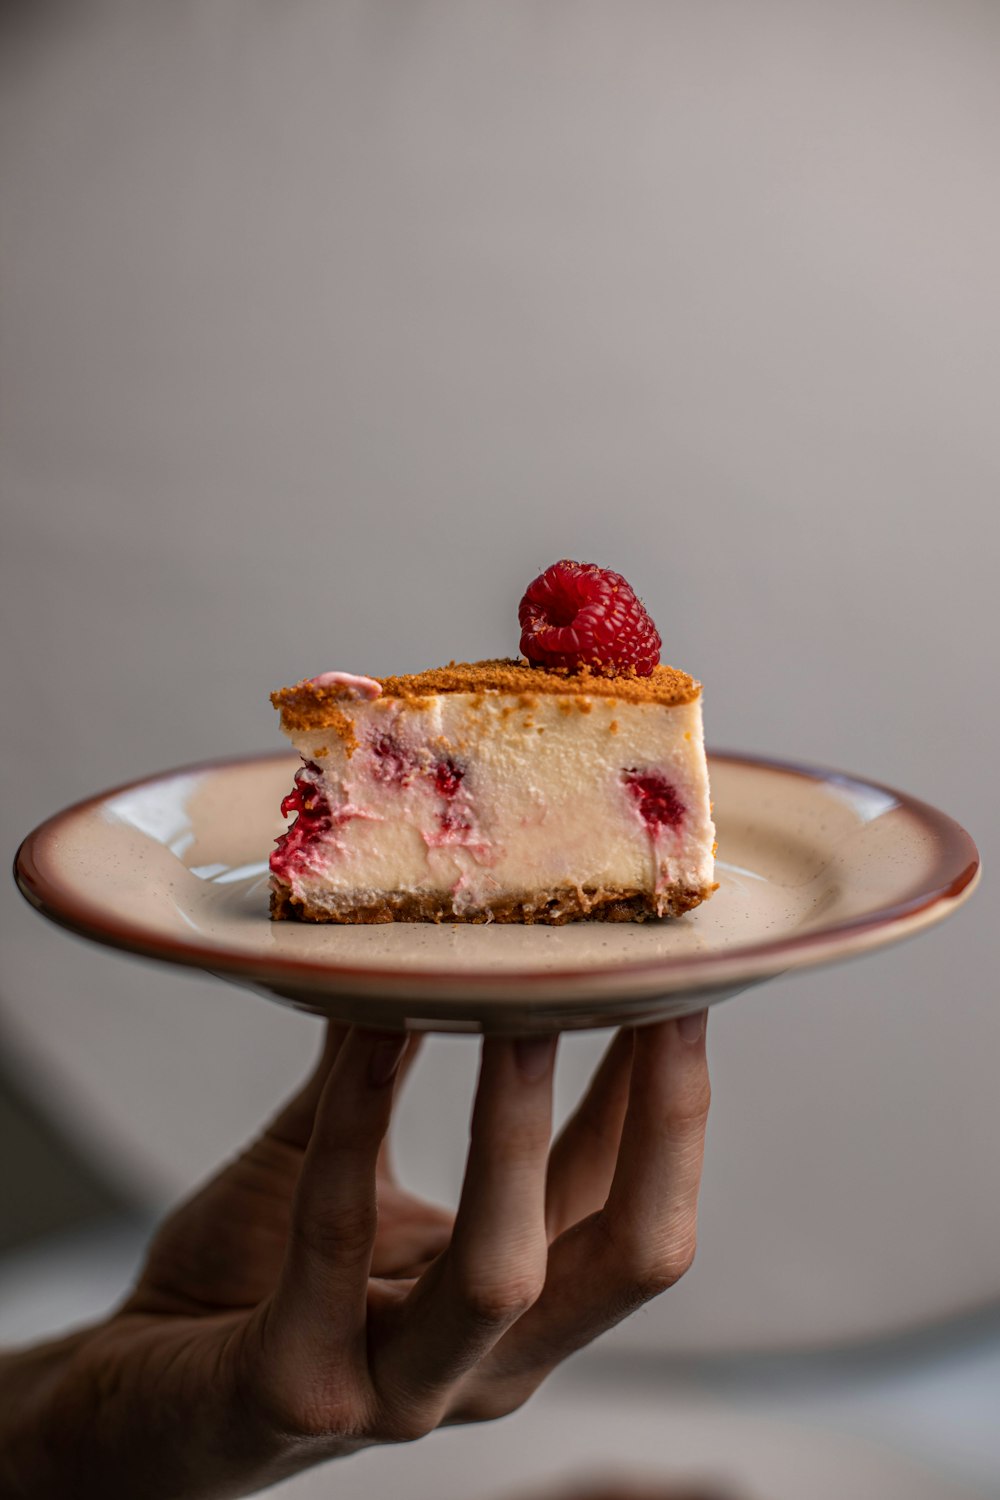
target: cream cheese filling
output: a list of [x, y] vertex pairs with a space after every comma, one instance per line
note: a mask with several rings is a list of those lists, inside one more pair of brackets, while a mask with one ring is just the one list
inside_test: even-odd
[[272, 865], [296, 897], [323, 904], [324, 894], [366, 905], [388, 894], [449, 896], [461, 911], [551, 888], [663, 891], [675, 885], [701, 890], [712, 885], [714, 839], [699, 699], [684, 705], [628, 704], [601, 697], [449, 693], [414, 701], [392, 698], [343, 702], [358, 741], [352, 755], [333, 730], [309, 730], [289, 736], [310, 769], [302, 774], [329, 810], [316, 837], [304, 840], [295, 857]]

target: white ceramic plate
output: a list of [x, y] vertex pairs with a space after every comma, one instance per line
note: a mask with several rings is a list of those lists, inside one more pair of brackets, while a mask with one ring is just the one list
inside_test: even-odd
[[526, 1031], [599, 1027], [681, 1014], [720, 1000], [787, 969], [838, 960], [896, 941], [944, 918], [969, 896], [978, 877], [979, 857], [971, 838], [946, 815], [899, 792], [850, 776], [729, 754], [709, 757], [719, 843], [718, 890], [709, 902], [680, 919], [640, 924], [577, 923], [562, 927], [399, 924], [354, 927], [269, 921], [267, 855], [283, 824], [278, 808], [298, 761], [284, 754], [178, 769], [99, 795], [53, 816], [26, 839], [16, 858], [16, 878], [26, 898], [49, 918], [88, 938], [153, 959], [200, 968], [309, 1010], [371, 1025], [442, 1030]]

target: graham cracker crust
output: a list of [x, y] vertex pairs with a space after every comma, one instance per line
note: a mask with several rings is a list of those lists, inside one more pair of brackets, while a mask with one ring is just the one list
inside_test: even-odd
[[504, 897], [486, 906], [456, 911], [451, 902], [437, 894], [388, 894], [369, 905], [353, 905], [345, 899], [332, 898], [329, 907], [295, 897], [288, 886], [272, 877], [270, 919], [349, 925], [368, 925], [394, 922], [451, 923], [509, 923], [559, 925], [581, 920], [612, 922], [641, 922], [663, 916], [680, 916], [709, 897], [716, 886], [696, 889], [674, 885], [662, 892], [658, 901], [650, 892], [637, 890], [569, 887], [540, 891], [520, 899]]

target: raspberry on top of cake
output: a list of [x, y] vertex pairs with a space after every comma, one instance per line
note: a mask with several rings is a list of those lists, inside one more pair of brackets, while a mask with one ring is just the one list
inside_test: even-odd
[[272, 854], [272, 917], [351, 923], [409, 920], [561, 923], [580, 918], [635, 920], [682, 913], [712, 894], [714, 842], [701, 720], [701, 685], [686, 673], [658, 663], [661, 637], [626, 580], [608, 570], [563, 560], [532, 581], [520, 604], [522, 658], [459, 663], [415, 674], [380, 679], [329, 671], [271, 695], [283, 728], [304, 761], [281, 810], [297, 817]]

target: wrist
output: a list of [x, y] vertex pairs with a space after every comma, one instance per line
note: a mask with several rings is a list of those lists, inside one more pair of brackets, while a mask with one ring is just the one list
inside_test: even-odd
[[0, 1496], [8, 1500], [134, 1500], [139, 1493], [147, 1500], [230, 1500], [279, 1481], [328, 1458], [354, 1451], [359, 1444], [286, 1429], [260, 1398], [257, 1381], [245, 1367], [242, 1329], [229, 1337], [210, 1321], [145, 1315], [124, 1311], [53, 1344], [0, 1356]]
[[0, 1494], [16, 1500], [32, 1500], [41, 1495], [57, 1500], [70, 1495], [74, 1480], [70, 1428], [61, 1412], [60, 1391], [76, 1358], [100, 1325], [95, 1325], [42, 1345], [22, 1350], [0, 1351]]

